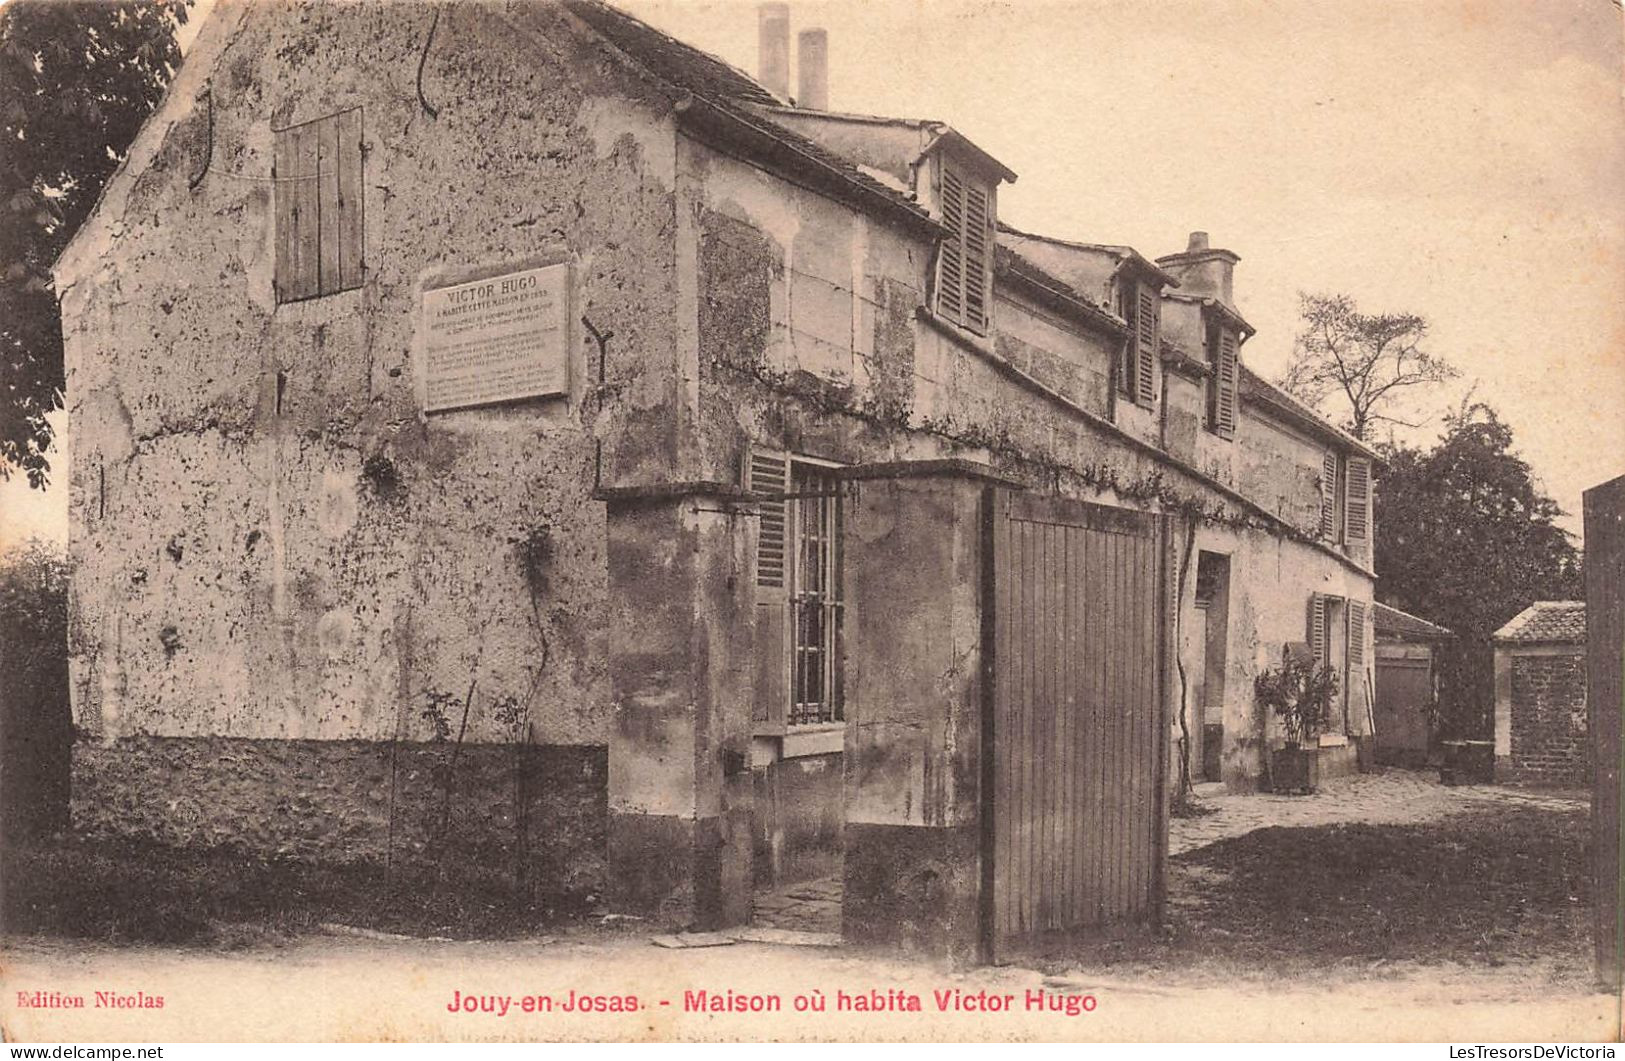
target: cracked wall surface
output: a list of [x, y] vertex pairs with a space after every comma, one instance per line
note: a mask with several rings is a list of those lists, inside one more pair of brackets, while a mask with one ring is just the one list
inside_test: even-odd
[[[432, 11], [391, 4], [224, 4], [216, 11], [170, 95], [59, 270], [75, 447], [70, 506], [76, 577], [71, 642], [74, 715], [82, 744], [174, 738], [432, 742], [429, 696], [450, 694], [454, 734], [470, 683], [467, 743], [605, 746], [607, 737], [605, 518], [593, 487], [664, 473], [674, 446], [674, 138], [669, 99], [639, 71], [607, 59], [602, 45], [556, 6], [445, 5], [429, 42]], [[572, 345], [568, 396], [423, 416], [419, 399], [417, 306], [422, 288], [472, 272], [501, 271], [540, 258], [573, 262], [576, 306], [610, 340], [598, 389], [599, 346]], [[365, 281], [358, 290], [278, 306], [275, 294], [274, 130], [359, 105], [364, 120]]]
[[[1180, 513], [1200, 509], [1197, 547], [1231, 557], [1225, 669], [1223, 775], [1233, 789], [1257, 786], [1268, 742], [1279, 737], [1252, 702], [1253, 677], [1278, 661], [1284, 642], [1304, 640], [1311, 592], [1370, 601], [1372, 577], [1313, 541], [1319, 517], [1322, 444], [1250, 412], [1232, 441], [1205, 429], [1206, 384], [1170, 374], [1165, 401], [1152, 411], [1117, 402], [1118, 431], [1109, 426], [1111, 365], [1120, 348], [1112, 335], [1067, 322], [1014, 292], [1000, 289], [990, 349], [921, 318], [929, 287], [930, 245], [685, 139], [678, 146], [681, 194], [698, 219], [692, 245], [698, 261], [699, 458], [707, 477], [735, 481], [747, 442], [845, 463], [961, 457], [982, 461], [1033, 487], [1089, 501]], [[1193, 574], [1187, 579], [1181, 624], [1199, 623]], [[1351, 735], [1371, 732], [1364, 710], [1350, 710]], [[1185, 462], [1188, 469], [1158, 458], [1156, 448]], [[1200, 725], [1199, 704], [1188, 708], [1193, 725]]]
[[[748, 599], [756, 521], [730, 492], [749, 443], [850, 464], [968, 457], [1036, 490], [1197, 519], [1199, 547], [1232, 557], [1225, 723], [1238, 734], [1224, 769], [1238, 785], [1255, 779], [1268, 731], [1251, 711], [1251, 677], [1303, 632], [1309, 591], [1370, 599], [1370, 576], [1298, 536], [1318, 514], [1319, 448], [1246, 416], [1233, 443], [1200, 429], [1202, 391], [1177, 382], [1175, 441], [1152, 412], [1115, 403], [1109, 389], [1120, 338], [1001, 287], [993, 335], [975, 339], [930, 316], [931, 240], [798, 185], [678, 129], [678, 97], [554, 4], [221, 3], [166, 101], [59, 268], [76, 448], [70, 499], [76, 578], [71, 643], [79, 821], [180, 842], [241, 842], [304, 856], [318, 851], [325, 821], [351, 857], [371, 857], [380, 821], [394, 836], [396, 779], [381, 789], [376, 745], [409, 744], [419, 758], [455, 737], [480, 750], [469, 769], [501, 789], [498, 750], [517, 743], [608, 752], [568, 782], [579, 842], [616, 864], [644, 867], [616, 884], [655, 910], [677, 895], [696, 916], [730, 920], [750, 857], [751, 660], [760, 652]], [[420, 300], [424, 289], [551, 262], [571, 263], [576, 314], [565, 396], [424, 416]], [[364, 111], [365, 281], [356, 289], [286, 305], [276, 301], [275, 131], [357, 106]], [[887, 736], [880, 728], [847, 772], [894, 760], [929, 777], [901, 814], [871, 814], [869, 852], [920, 842], [961, 873], [966, 838], [902, 839], [896, 828], [969, 829], [971, 741]], [[522, 818], [482, 788], [471, 821], [509, 836]], [[291, 814], [275, 793], [294, 777], [311, 793]], [[877, 610], [872, 637], [917, 620]], [[975, 616], [960, 608], [950, 625], [971, 640]], [[882, 869], [859, 854], [852, 873], [879, 881]], [[964, 712], [931, 724], [958, 734]]]

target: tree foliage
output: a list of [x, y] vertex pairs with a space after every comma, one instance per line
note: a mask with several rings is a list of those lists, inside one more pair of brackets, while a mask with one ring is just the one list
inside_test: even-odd
[[1406, 389], [1448, 381], [1458, 374], [1453, 365], [1420, 349], [1429, 327], [1425, 317], [1404, 313], [1362, 314], [1351, 297], [1340, 294], [1308, 294], [1299, 292], [1301, 331], [1296, 337], [1292, 360], [1281, 386], [1313, 409], [1330, 400], [1347, 410], [1346, 428], [1357, 438], [1365, 439], [1376, 422], [1405, 423], [1390, 414], [1396, 400]]
[[0, 559], [0, 804], [6, 812], [6, 840], [36, 835], [66, 825], [71, 727], [67, 649], [69, 563], [61, 549], [34, 541]]
[[1487, 405], [1472, 402], [1446, 417], [1446, 431], [1431, 451], [1396, 445], [1384, 450], [1387, 468], [1376, 494], [1376, 564], [1379, 600], [1447, 627], [1458, 636], [1441, 654], [1441, 714], [1443, 725], [1457, 737], [1487, 737], [1493, 702], [1492, 633], [1537, 599], [1576, 599], [1581, 593], [1580, 556], [1570, 536], [1558, 524], [1563, 510], [1539, 488], [1528, 465], [1514, 452], [1512, 431]]
[[181, 58], [175, 36], [191, 0], [14, 0], [0, 9], [0, 256], [0, 478], [22, 469], [37, 489], [48, 482], [49, 413], [61, 407], [65, 382], [58, 305], [49, 274], [55, 259], [82, 224], [140, 126], [160, 98]]

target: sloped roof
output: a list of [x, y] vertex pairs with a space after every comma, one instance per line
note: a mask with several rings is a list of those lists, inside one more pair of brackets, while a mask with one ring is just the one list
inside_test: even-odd
[[672, 87], [704, 102], [709, 106], [681, 108], [686, 128], [728, 137], [764, 164], [808, 168], [843, 185], [856, 196], [858, 205], [874, 208], [938, 228], [925, 209], [903, 194], [868, 175], [849, 160], [769, 117], [768, 110], [783, 103], [744, 72], [701, 50], [684, 43], [601, 0], [564, 0], [565, 7], [635, 62]]
[[920, 154], [928, 153], [941, 144], [948, 144], [972, 158], [1006, 182], [1015, 183], [1018, 175], [994, 156], [949, 124], [940, 120], [880, 116], [810, 109], [779, 104], [764, 107], [770, 116], [792, 121], [838, 123], [854, 127], [881, 126], [907, 129], [932, 138]]
[[1521, 643], [1564, 642], [1583, 642], [1586, 636], [1585, 605], [1584, 601], [1537, 601], [1515, 617], [1493, 635], [1495, 641]]
[[1002, 220], [998, 222], [998, 230], [1023, 238], [1036, 240], [1060, 246], [1107, 255], [1122, 263], [1127, 262], [1144, 274], [1154, 277], [1166, 287], [1177, 288], [1179, 284], [1177, 278], [1130, 246], [1096, 243], [1064, 239], [1049, 235], [1024, 231]]
[[1307, 429], [1316, 433], [1378, 463], [1383, 463], [1380, 456], [1362, 442], [1329, 422], [1278, 387], [1270, 383], [1242, 364], [1240, 368], [1241, 395], [1268, 406]]
[[1419, 640], [1437, 640], [1452, 637], [1452, 632], [1446, 628], [1377, 601], [1373, 608], [1373, 623], [1377, 635], [1387, 634]]
[[712, 55], [685, 43], [600, 0], [565, 0], [566, 7], [661, 79], [716, 101], [737, 100], [777, 106], [781, 102], [758, 82], [737, 68]]
[[1000, 278], [1017, 281], [1041, 299], [1064, 311], [1068, 311], [1116, 335], [1125, 334], [1127, 325], [1122, 319], [1094, 302], [1076, 289], [999, 241], [995, 246], [995, 272]]
[[1166, 299], [1215, 309], [1224, 317], [1241, 330], [1243, 342], [1257, 331], [1239, 312], [1236, 308], [1221, 299], [1206, 295], [1201, 295], [1180, 291], [1162, 291], [1162, 296]]
[[1206, 361], [1196, 357], [1181, 347], [1163, 338], [1160, 343], [1160, 358], [1163, 364], [1178, 372], [1190, 377], [1199, 378], [1212, 375], [1213, 369]]

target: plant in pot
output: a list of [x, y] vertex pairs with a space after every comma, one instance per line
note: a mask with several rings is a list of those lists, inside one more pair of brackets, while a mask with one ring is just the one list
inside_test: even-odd
[[1280, 668], [1267, 668], [1255, 678], [1255, 698], [1281, 720], [1285, 738], [1284, 746], [1271, 752], [1270, 786], [1277, 792], [1313, 791], [1318, 783], [1318, 747], [1315, 743], [1339, 686], [1338, 675], [1330, 667], [1316, 664], [1308, 652], [1296, 652], [1288, 648]]

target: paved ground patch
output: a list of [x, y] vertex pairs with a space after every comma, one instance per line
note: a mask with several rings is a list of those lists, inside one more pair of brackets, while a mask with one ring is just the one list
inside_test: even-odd
[[1191, 818], [1174, 818], [1170, 824], [1169, 852], [1174, 855], [1269, 826], [1316, 826], [1338, 824], [1423, 824], [1484, 804], [1555, 809], [1584, 809], [1589, 805], [1584, 794], [1531, 790], [1492, 785], [1446, 786], [1439, 783], [1436, 771], [1388, 769], [1380, 773], [1358, 774], [1326, 781], [1314, 795], [1230, 794], [1217, 785], [1197, 785], [1196, 802], [1211, 813]]

